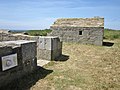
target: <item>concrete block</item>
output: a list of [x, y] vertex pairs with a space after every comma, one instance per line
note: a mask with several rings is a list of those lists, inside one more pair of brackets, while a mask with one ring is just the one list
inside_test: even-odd
[[44, 37], [44, 45], [46, 50], [52, 50], [52, 38], [48, 37]]
[[38, 44], [38, 48], [43, 49], [45, 49], [45, 45], [44, 36], [43, 38], [39, 38]]
[[0, 56], [8, 55], [8, 54], [12, 53], [12, 47], [8, 46], [5, 46], [0, 44]]
[[[39, 39], [39, 47], [37, 49], [37, 58], [38, 60], [42, 59], [49, 60], [53, 60], [61, 55], [62, 52], [61, 52], [63, 50], [60, 49], [62, 49], [62, 42], [60, 42], [60, 39], [56, 36], [52, 37], [54, 36], [40, 36]], [[57, 53], [58, 52], [60, 52], [60, 53]], [[58, 50], [61, 50], [61, 51], [60, 51]], [[56, 52], [55, 54], [54, 52], [55, 52]]]
[[[14, 80], [15, 79], [16, 79], [22, 76], [31, 72], [37, 68], [37, 58], [36, 60], [37, 45], [35, 41], [27, 41], [23, 40], [20, 40], [16, 41], [8, 41], [0, 42], [0, 88], [3, 85], [7, 84]], [[3, 59], [7, 58], [6, 59], [13, 59], [8, 57], [8, 56], [15, 55], [13, 54], [17, 55], [17, 64], [13, 67], [5, 69], [7, 70], [2, 71], [2, 67], [1, 67], [3, 63], [1, 62], [2, 58], [2, 57], [6, 57]], [[4, 60], [6, 61], [8, 60]], [[10, 66], [10, 63], [9, 64]]]

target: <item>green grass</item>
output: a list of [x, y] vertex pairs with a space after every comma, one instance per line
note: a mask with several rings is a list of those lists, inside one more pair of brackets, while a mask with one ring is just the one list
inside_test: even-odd
[[116, 30], [106, 29], [104, 31], [104, 39], [112, 40], [116, 39], [120, 39], [120, 30]]
[[28, 33], [28, 35], [35, 36], [47, 36], [47, 33], [49, 33], [53, 30], [47, 29], [43, 30], [29, 30], [25, 33]]
[[[116, 39], [120, 39], [120, 30], [119, 30], [105, 29], [104, 32], [104, 39], [112, 40]], [[53, 30], [47, 29], [43, 30], [29, 30], [25, 33], [27, 33], [32, 36], [48, 36], [46, 35], [52, 31]]]
[[[120, 39], [119, 34], [120, 36], [120, 31], [107, 30], [106, 29], [104, 34], [106, 39], [114, 39], [111, 41], [115, 44], [114, 45], [110, 47], [98, 46], [91, 45], [87, 45], [72, 43], [63, 43], [62, 48], [62, 54], [65, 55], [69, 56], [68, 60], [65, 58], [61, 58], [55, 61], [53, 61], [46, 65], [41, 69], [41, 68], [29, 75], [28, 75], [17, 81], [14, 81], [14, 83], [11, 83], [9, 86], [7, 85], [4, 90], [47, 90], [119, 90], [120, 88]], [[65, 59], [64, 62], [63, 59]], [[1, 90], [3, 90], [4, 89], [0, 89]]]

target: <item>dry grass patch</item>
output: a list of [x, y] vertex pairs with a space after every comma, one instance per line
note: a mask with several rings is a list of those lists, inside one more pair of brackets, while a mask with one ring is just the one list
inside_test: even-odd
[[39, 67], [39, 69], [31, 74], [30, 74], [26, 76], [17, 81], [13, 81], [15, 82], [10, 84], [13, 85], [9, 87], [7, 86], [4, 90], [49, 90], [120, 90], [120, 40], [118, 39], [116, 40], [110, 42], [113, 42], [115, 44], [111, 47], [103, 46], [85, 45], [72, 43], [63, 43], [63, 53], [64, 55], [56, 61], [53, 61], [46, 65], [42, 68]]
[[[48, 82], [44, 84], [43, 85], [41, 81], [40, 83], [40, 87], [41, 85], [46, 88], [42, 88], [41, 90], [119, 90], [120, 88], [120, 48], [120, 40], [115, 40], [114, 42], [115, 44], [111, 47], [101, 46], [85, 45], [68, 43], [64, 43], [63, 46], [63, 54], [69, 56], [69, 59], [66, 61], [54, 61], [44, 67], [44, 68], [53, 70], [53, 73], [52, 73], [43, 79], [43, 82], [46, 81]], [[38, 89], [35, 84], [33, 90], [34, 90]]]

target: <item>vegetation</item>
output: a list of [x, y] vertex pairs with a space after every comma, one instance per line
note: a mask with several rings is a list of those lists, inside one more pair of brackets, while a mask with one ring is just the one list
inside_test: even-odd
[[[104, 39], [105, 39], [111, 40], [118, 39], [120, 38], [120, 30], [119, 30], [105, 29], [104, 32]], [[47, 29], [43, 30], [29, 30], [25, 32], [32, 36], [48, 36], [46, 35], [52, 31], [53, 30]]]
[[109, 29], [105, 29], [104, 32], [104, 39], [112, 40], [115, 39], [120, 39], [120, 30], [115, 30]]
[[[5, 90], [29, 90], [119, 90], [120, 88], [120, 39], [119, 34], [120, 36], [120, 31], [106, 30], [105, 31], [104, 36], [109, 42], [111, 41], [114, 43], [113, 46], [109, 47], [105, 46], [85, 45], [73, 43], [63, 43], [63, 56], [56, 61], [52, 61], [48, 64], [39, 69], [33, 73], [24, 77], [23, 78], [13, 82], [14, 84], [11, 83], [9, 86], [5, 87]], [[65, 58], [68, 57], [67, 59]]]
[[120, 82], [119, 84], [120, 76], [120, 72], [119, 74], [120, 68], [120, 40], [117, 41], [114, 41], [114, 46], [112, 47], [105, 47], [89, 45], [85, 45], [69, 43], [63, 43], [63, 54], [69, 56], [68, 60], [64, 61], [66, 60], [63, 58], [58, 61], [54, 61], [49, 63], [48, 65], [44, 66], [44, 68], [51, 70], [53, 70], [54, 71], [42, 80], [39, 80], [32, 88], [31, 86], [31, 90], [37, 90], [38, 88], [38, 87], [42, 90], [119, 90], [120, 88]]
[[25, 33], [28, 33], [28, 35], [35, 36], [47, 36], [47, 33], [49, 33], [53, 30], [47, 29], [43, 30], [29, 30]]
[[[4, 90], [119, 90], [120, 88], [120, 41], [118, 38], [118, 41], [114, 40], [114, 45], [111, 47], [98, 46], [90, 45], [86, 45], [71, 43], [63, 43], [63, 55], [65, 55], [69, 57], [67, 60], [66, 57], [61, 57], [63, 58], [58, 59], [58, 61], [53, 61], [46, 65], [42, 68], [39, 69], [33, 73], [24, 77], [23, 78], [13, 82], [14, 84], [9, 85], [9, 88], [7, 84], [7, 86]], [[4, 89], [0, 89], [1, 90], [3, 90]]]

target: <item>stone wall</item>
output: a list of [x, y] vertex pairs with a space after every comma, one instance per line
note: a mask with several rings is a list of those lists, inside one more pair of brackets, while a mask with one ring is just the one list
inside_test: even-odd
[[[54, 37], [40, 36], [33, 36], [18, 34], [12, 34], [0, 33], [0, 41], [8, 41], [15, 40], [13, 41], [18, 40], [33, 40], [37, 42], [37, 59], [39, 60], [43, 59], [48, 60], [53, 60], [58, 57], [61, 56], [62, 52], [62, 43], [59, 39], [58, 37]], [[41, 48], [42, 47], [41, 44], [41, 39], [43, 39], [47, 42], [43, 42], [44, 47], [48, 47], [50, 48], [57, 47], [53, 49]]]
[[17, 34], [4, 33], [0, 33], [0, 41], [5, 41], [18, 40], [29, 40], [33, 37], [31, 35], [31, 37], [27, 35]]
[[59, 19], [56, 21], [55, 22], [51, 27], [52, 32], [48, 35], [53, 36], [59, 36], [62, 41], [67, 42], [75, 42], [80, 43], [87, 44], [102, 45], [103, 40], [104, 24], [104, 18], [73, 18], [69, 19]]
[[[0, 66], [0, 87], [9, 83], [14, 80], [31, 72], [37, 68], [37, 60], [54, 60], [60, 56], [61, 56], [62, 52], [62, 41], [61, 43], [58, 37], [52, 37], [32, 36], [17, 34], [4, 33], [0, 33]], [[3, 60], [3, 56], [4, 57], [11, 55], [15, 55], [13, 54], [17, 55], [17, 66], [15, 66], [11, 68], [10, 68], [9, 64], [8, 66], [6, 65], [11, 63]], [[5, 66], [10, 69], [8, 69], [4, 70], [3, 66]], [[13, 59], [14, 58], [7, 58], [9, 62], [9, 59]], [[11, 62], [15, 61], [14, 59], [13, 61]]]
[[4, 29], [0, 29], [0, 33], [9, 33], [10, 31], [11, 30]]
[[[61, 41], [68, 42], [74, 42], [86, 44], [87, 44], [102, 45], [103, 39], [103, 32], [104, 28], [102, 27], [52, 27], [53, 30], [51, 34], [53, 36], [59, 36], [61, 40]], [[56, 29], [60, 28], [59, 29], [59, 30]]]
[[[37, 49], [36, 51], [37, 43], [34, 41], [7, 41], [3, 42], [0, 42], [0, 87], [9, 83], [15, 79], [19, 78], [24, 75], [29, 73], [36, 69], [37, 69], [37, 61], [36, 57]], [[16, 54], [17, 55], [17, 59], [9, 57], [7, 56], [14, 55]], [[14, 61], [15, 62], [17, 63], [15, 67], [14, 65]], [[8, 57], [4, 59], [3, 58], [3, 57]], [[5, 70], [4, 68], [9, 68]], [[12, 66], [14, 67], [11, 67]]]

